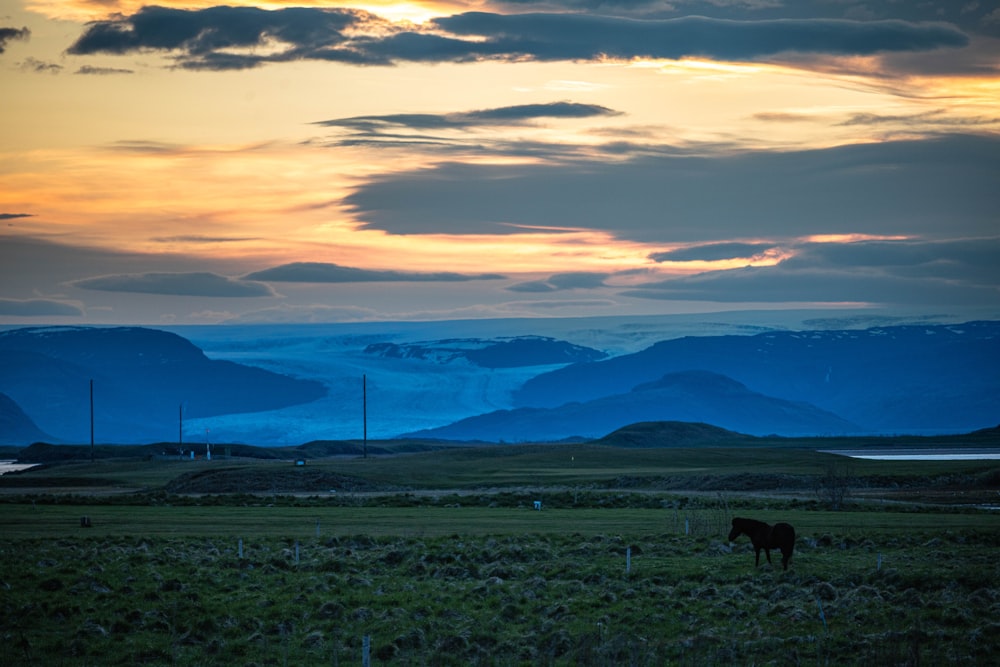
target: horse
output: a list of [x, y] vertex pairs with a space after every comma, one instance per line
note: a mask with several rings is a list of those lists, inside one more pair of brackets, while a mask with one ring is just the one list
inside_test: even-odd
[[783, 570], [787, 570], [789, 561], [792, 556], [795, 540], [795, 530], [789, 523], [778, 523], [773, 526], [761, 521], [747, 518], [732, 518], [732, 529], [729, 534], [729, 542], [735, 541], [741, 534], [745, 534], [751, 539], [756, 555], [755, 567], [759, 566], [760, 552], [764, 549], [769, 565], [771, 562], [770, 549], [775, 548], [781, 550]]

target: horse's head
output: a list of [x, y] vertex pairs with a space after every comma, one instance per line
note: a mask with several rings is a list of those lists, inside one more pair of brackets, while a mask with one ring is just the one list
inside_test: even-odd
[[727, 539], [732, 542], [737, 539], [743, 531], [737, 524], [737, 519], [734, 518], [732, 522], [732, 528]]

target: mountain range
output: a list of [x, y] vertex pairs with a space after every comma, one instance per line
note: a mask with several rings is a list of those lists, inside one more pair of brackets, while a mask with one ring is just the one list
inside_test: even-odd
[[101, 443], [137, 443], [204, 440], [272, 446], [293, 446], [312, 441], [407, 437], [512, 442], [599, 438], [631, 423], [673, 421], [705, 423], [749, 435], [933, 434], [970, 432], [1000, 423], [1000, 321], [842, 328], [844, 320], [815, 321], [815, 329], [789, 329], [774, 322], [752, 327], [713, 315], [703, 323], [706, 335], [679, 335], [700, 325], [693, 320], [594, 318], [586, 320], [517, 320], [175, 328], [171, 331], [141, 327], [25, 327], [0, 331], [0, 445], [37, 442], [90, 442], [90, 381], [94, 388], [95, 439]]
[[524, 407], [471, 417], [443, 427], [411, 433], [408, 437], [520, 442], [537, 440], [592, 439], [604, 436], [625, 425], [640, 422], [669, 421], [708, 423], [728, 430], [751, 435], [781, 434], [790, 436], [857, 433], [862, 431], [861, 427], [807, 403], [774, 398], [752, 391], [742, 384], [723, 375], [706, 371], [685, 371], [666, 374], [658, 380], [637, 385], [628, 392], [595, 398], [584, 402], [572, 402], [556, 407]]
[[697, 369], [723, 375], [773, 399], [808, 403], [858, 426], [861, 431], [876, 433], [966, 432], [1000, 422], [1000, 322], [983, 321], [954, 325], [919, 325], [876, 327], [862, 330], [774, 331], [747, 336], [691, 336], [662, 341], [636, 353], [552, 370], [530, 379], [513, 395], [513, 405], [523, 408], [556, 408], [570, 402], [588, 402], [629, 392], [637, 385], [655, 381], [667, 374]]
[[[233, 413], [253, 413], [313, 400], [326, 393], [321, 382], [293, 378], [259, 368], [207, 358], [201, 350], [177, 334], [140, 327], [91, 328], [83, 327], [20, 328], [0, 333], [0, 390], [40, 429], [56, 441], [85, 442], [90, 438], [91, 404], [93, 400], [95, 437], [100, 442], [142, 442], [176, 439], [182, 419]], [[2, 431], [0, 440], [6, 444], [21, 444], [40, 435], [19, 431]]]

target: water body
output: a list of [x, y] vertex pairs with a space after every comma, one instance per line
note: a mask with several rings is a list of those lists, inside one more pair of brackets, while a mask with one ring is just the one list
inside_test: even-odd
[[9, 472], [14, 472], [27, 469], [33, 467], [38, 464], [26, 464], [18, 463], [12, 460], [0, 460], [0, 476]]
[[1000, 449], [984, 449], [980, 450], [960, 449], [952, 450], [923, 449], [919, 450], [827, 450], [823, 452], [861, 459], [898, 461], [911, 460], [945, 461], [950, 460], [1000, 460]]

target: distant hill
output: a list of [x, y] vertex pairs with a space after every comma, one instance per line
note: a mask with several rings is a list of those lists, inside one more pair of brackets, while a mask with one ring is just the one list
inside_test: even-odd
[[[778, 399], [805, 402], [835, 414], [871, 433], [944, 433], [967, 432], [997, 423], [1000, 411], [1000, 322], [972, 322], [959, 325], [919, 325], [880, 327], [864, 330], [768, 332], [750, 336], [718, 336], [686, 337], [660, 342], [642, 351], [600, 361], [577, 364], [535, 376], [514, 394], [514, 405], [523, 409], [555, 408], [571, 402], [585, 403], [626, 393], [638, 384], [655, 382], [666, 374], [700, 369], [732, 378], [755, 392]], [[723, 426], [726, 422], [706, 419]]]
[[[175, 439], [178, 431], [180, 405], [186, 418], [265, 411], [308, 402], [324, 396], [326, 389], [319, 381], [299, 379], [231, 362], [208, 359], [200, 349], [176, 334], [139, 327], [94, 328], [78, 327], [19, 328], [0, 333], [0, 390], [14, 400], [40, 429], [65, 442], [90, 442], [90, 380], [94, 383], [95, 440], [104, 443], [139, 443]], [[14, 433], [0, 431], [0, 443], [16, 438]], [[28, 444], [32, 439], [20, 439], [11, 444]]]
[[758, 439], [752, 436], [723, 429], [709, 424], [672, 421], [657, 421], [655, 422], [643, 422], [627, 425], [597, 440], [596, 444], [611, 446], [638, 448], [673, 447], [693, 447], [706, 446], [721, 447], [754, 443]]
[[437, 428], [420, 431], [407, 436], [469, 440], [528, 442], [559, 440], [574, 436], [596, 439], [633, 422], [674, 421], [711, 423], [722, 428], [753, 435], [826, 435], [858, 432], [858, 426], [809, 404], [770, 397], [751, 391], [740, 383], [719, 374], [702, 371], [688, 371], [668, 374], [654, 382], [640, 384], [627, 393], [606, 396], [579, 403], [568, 403], [554, 408], [522, 408], [496, 411]]
[[5, 394], [0, 393], [0, 444], [22, 444], [45, 441], [53, 441], [52, 437], [41, 430], [21, 408], [15, 401]]
[[416, 359], [446, 364], [460, 359], [484, 368], [513, 368], [576, 363], [599, 360], [608, 356], [605, 352], [542, 336], [520, 336], [503, 339], [464, 338], [408, 343], [379, 342], [368, 345], [364, 353], [385, 358]]

